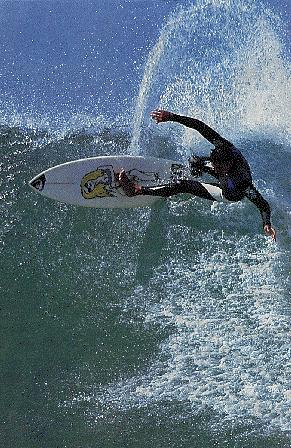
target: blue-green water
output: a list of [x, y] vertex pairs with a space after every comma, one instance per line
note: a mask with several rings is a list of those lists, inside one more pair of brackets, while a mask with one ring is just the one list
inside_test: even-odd
[[[4, 447], [18, 448], [145, 448], [153, 445], [159, 448], [205, 448], [290, 447], [290, 290], [288, 286], [290, 237], [288, 218], [290, 214], [290, 148], [287, 140], [289, 76], [289, 64], [286, 52], [286, 7], [280, 2], [253, 5], [249, 2], [109, 1], [76, 2], [3, 2], [2, 14], [0, 163], [1, 343], [1, 415], [0, 438]], [[201, 118], [237, 144], [251, 163], [255, 183], [271, 205], [279, 239], [276, 244], [263, 235], [258, 211], [249, 203], [212, 205], [199, 199], [174, 198], [150, 208], [127, 210], [93, 210], [56, 203], [35, 194], [28, 188], [28, 181], [45, 168], [68, 160], [106, 154], [146, 154], [186, 161], [191, 152], [207, 154], [211, 147], [196, 134], [175, 124], [154, 125], [147, 114], [156, 106]]]

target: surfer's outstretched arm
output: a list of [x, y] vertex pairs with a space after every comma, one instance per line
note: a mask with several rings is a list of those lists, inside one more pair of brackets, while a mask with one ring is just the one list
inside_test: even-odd
[[261, 214], [262, 219], [263, 223], [263, 227], [266, 234], [271, 237], [275, 242], [276, 240], [276, 230], [272, 227], [270, 218], [271, 216], [271, 212], [269, 204], [252, 184], [245, 192], [245, 196], [258, 208]]
[[151, 113], [151, 117], [158, 123], [169, 121], [174, 121], [196, 130], [205, 138], [211, 143], [215, 145], [232, 145], [231, 143], [222, 137], [215, 131], [210, 127], [203, 122], [197, 119], [185, 116], [183, 116], [167, 111], [162, 110], [158, 110]]

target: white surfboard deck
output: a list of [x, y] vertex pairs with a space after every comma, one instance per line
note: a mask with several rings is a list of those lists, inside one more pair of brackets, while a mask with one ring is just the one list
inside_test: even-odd
[[131, 197], [127, 196], [120, 185], [116, 175], [123, 167], [129, 178], [144, 186], [155, 186], [176, 181], [183, 178], [191, 178], [189, 168], [178, 162], [170, 160], [149, 157], [135, 156], [103, 156], [77, 160], [69, 162], [50, 168], [33, 178], [29, 183], [33, 190], [49, 198], [66, 203], [87, 207], [104, 208], [128, 208], [149, 206], [158, 200], [157, 196], [142, 195]]

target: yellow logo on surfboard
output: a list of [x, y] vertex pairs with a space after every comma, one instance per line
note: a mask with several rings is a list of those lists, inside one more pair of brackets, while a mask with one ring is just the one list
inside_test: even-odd
[[81, 183], [81, 192], [82, 196], [86, 199], [102, 198], [107, 197], [111, 197], [115, 196], [114, 192], [116, 188], [114, 180], [114, 174], [113, 170], [111, 166], [102, 166], [104, 167], [99, 167], [95, 170], [88, 173], [82, 178]]

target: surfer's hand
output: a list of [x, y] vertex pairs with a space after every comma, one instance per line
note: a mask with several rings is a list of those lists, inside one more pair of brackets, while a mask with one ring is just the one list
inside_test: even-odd
[[162, 110], [156, 110], [151, 113], [151, 117], [158, 123], [169, 121], [171, 118], [172, 113], [168, 111]]
[[273, 241], [276, 241], [276, 230], [272, 227], [269, 225], [265, 225], [264, 228], [265, 233], [272, 238]]
[[202, 175], [204, 166], [205, 166], [205, 162], [201, 157], [193, 155], [188, 160], [191, 173], [194, 177], [198, 177]]

